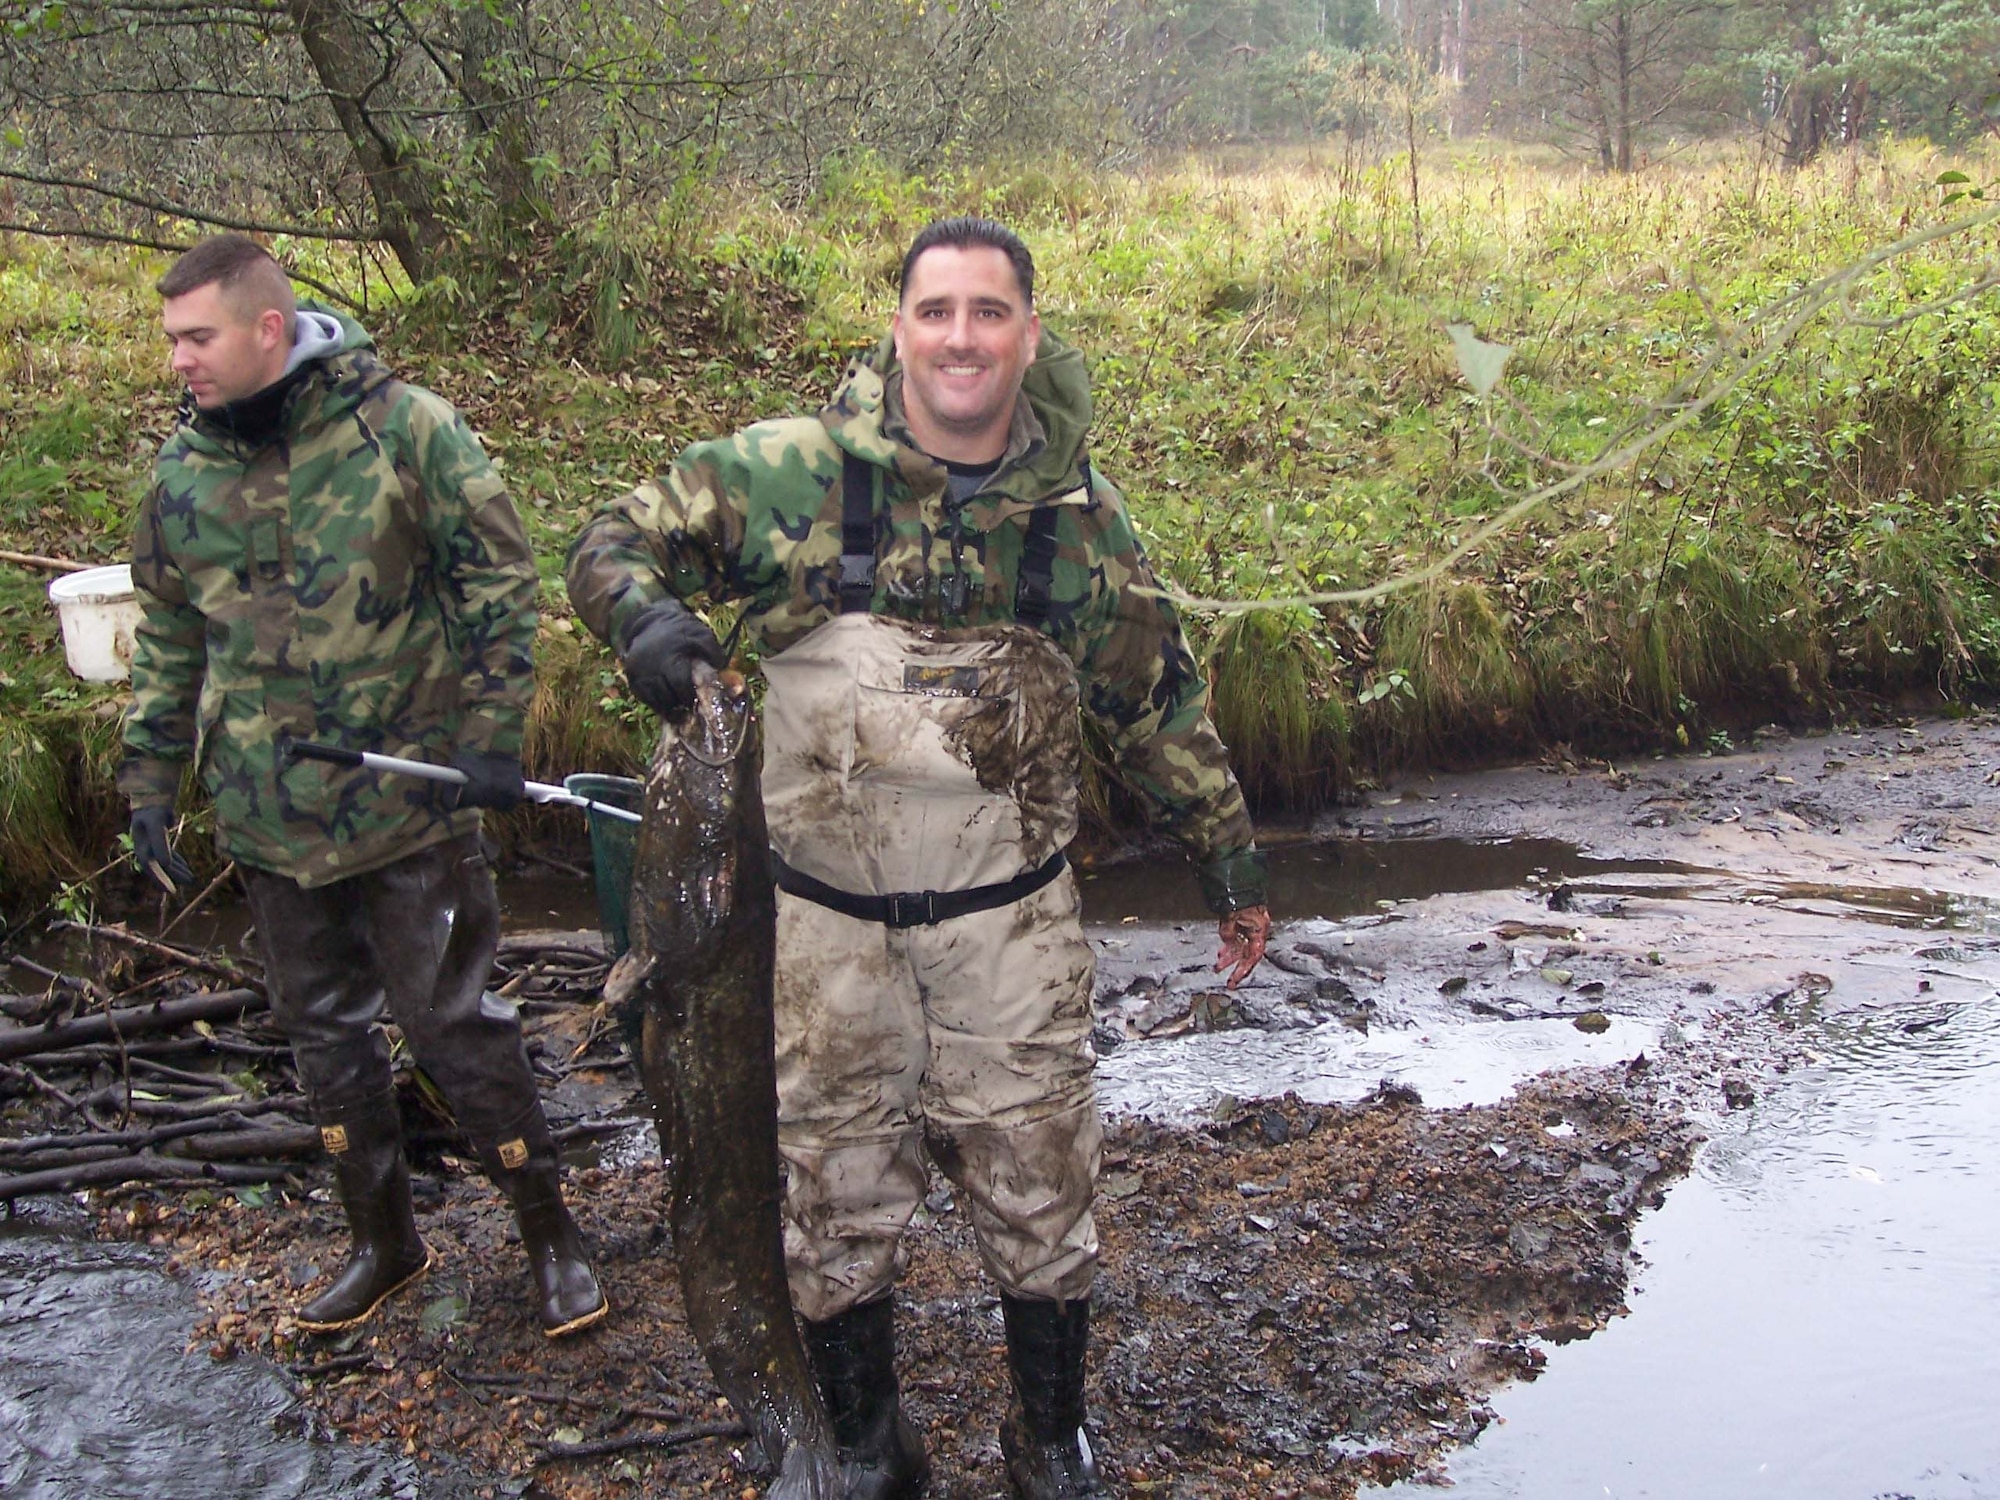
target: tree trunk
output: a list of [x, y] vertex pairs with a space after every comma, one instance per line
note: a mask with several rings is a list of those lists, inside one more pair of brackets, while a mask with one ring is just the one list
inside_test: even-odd
[[1631, 54], [1631, 17], [1625, 5], [1619, 4], [1614, 12], [1614, 40], [1617, 78], [1616, 171], [1629, 174], [1633, 169], [1633, 137], [1632, 90], [1634, 65]]
[[549, 216], [548, 205], [535, 194], [531, 167], [531, 134], [525, 98], [532, 80], [529, 68], [522, 62], [521, 45], [527, 21], [525, 7], [516, 0], [506, 6], [504, 15], [475, 0], [460, 12], [460, 89], [471, 107], [470, 128], [482, 140], [484, 177], [504, 221], [511, 227]]
[[371, 191], [384, 238], [413, 282], [424, 278], [430, 254], [443, 242], [443, 231], [421, 159], [406, 135], [372, 116], [369, 108], [394, 67], [386, 47], [341, 0], [286, 0], [286, 7]]

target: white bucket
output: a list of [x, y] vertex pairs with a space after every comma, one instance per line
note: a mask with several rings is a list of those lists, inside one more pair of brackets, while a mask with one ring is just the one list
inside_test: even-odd
[[128, 563], [86, 569], [62, 577], [49, 585], [48, 594], [57, 611], [63, 635], [67, 663], [73, 674], [87, 681], [117, 681], [129, 679], [135, 634], [142, 610], [136, 598]]

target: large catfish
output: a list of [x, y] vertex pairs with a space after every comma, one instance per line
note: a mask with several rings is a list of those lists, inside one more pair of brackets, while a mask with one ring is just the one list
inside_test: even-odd
[[777, 1473], [770, 1500], [840, 1500], [842, 1484], [835, 1440], [811, 1376], [789, 1298], [782, 1251], [773, 1025], [775, 907], [759, 778], [759, 734], [749, 692], [740, 676], [702, 672], [695, 706], [683, 724], [667, 724], [647, 778], [630, 895], [631, 950], [614, 969], [606, 993], [640, 1028], [642, 1073], [671, 1173], [671, 1223], [687, 1318], [720, 1387]]

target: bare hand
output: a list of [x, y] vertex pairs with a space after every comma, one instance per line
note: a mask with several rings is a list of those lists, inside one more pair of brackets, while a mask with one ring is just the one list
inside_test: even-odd
[[1268, 907], [1260, 905], [1240, 909], [1222, 918], [1218, 927], [1221, 947], [1216, 970], [1232, 969], [1225, 988], [1236, 989], [1263, 958], [1272, 923]]

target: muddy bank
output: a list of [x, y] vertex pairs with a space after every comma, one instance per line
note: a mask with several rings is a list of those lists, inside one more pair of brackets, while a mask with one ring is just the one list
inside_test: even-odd
[[[1115, 1474], [1136, 1495], [1350, 1494], [1361, 1479], [1391, 1477], [1485, 1424], [1484, 1390], [1541, 1362], [1529, 1339], [1581, 1337], [1621, 1309], [1633, 1219], [1686, 1164], [1693, 1134], [1679, 1111], [1641, 1076], [1552, 1076], [1503, 1105], [1434, 1112], [1400, 1089], [1338, 1108], [1262, 1102], [1198, 1130], [1125, 1122], [1111, 1133], [1100, 1218], [1106, 1251], [1092, 1398]], [[677, 1453], [640, 1446], [587, 1459], [551, 1457], [562, 1447], [698, 1428], [724, 1417], [678, 1303], [657, 1163], [577, 1173], [574, 1197], [616, 1313], [601, 1332], [553, 1347], [529, 1323], [522, 1267], [506, 1216], [485, 1184], [446, 1161], [420, 1185], [421, 1224], [441, 1266], [364, 1338], [330, 1342], [296, 1334], [288, 1311], [338, 1252], [340, 1219], [323, 1192], [266, 1206], [142, 1197], [105, 1208], [99, 1232], [160, 1247], [178, 1270], [218, 1272], [190, 1348], [215, 1360], [265, 1356], [291, 1368], [310, 1408], [331, 1430], [421, 1459], [451, 1453], [504, 1480], [492, 1493], [520, 1493], [523, 1478], [550, 1495], [740, 1493], [751, 1482], [728, 1439], [698, 1439]], [[982, 1277], [965, 1218], [942, 1187], [930, 1199], [903, 1294], [903, 1372], [912, 1412], [939, 1459], [938, 1495], [968, 1499], [1006, 1493], [995, 1432], [1006, 1382], [999, 1308]]]

